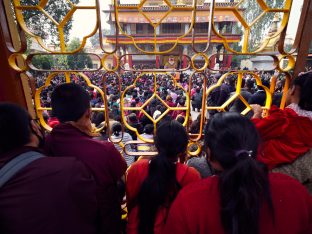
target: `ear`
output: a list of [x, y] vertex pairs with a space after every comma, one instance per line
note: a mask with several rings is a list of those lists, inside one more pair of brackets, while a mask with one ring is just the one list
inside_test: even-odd
[[91, 108], [88, 108], [85, 113], [84, 116], [89, 119], [91, 118], [91, 112], [92, 114]]
[[207, 160], [209, 163], [214, 169], [215, 170], [221, 172], [224, 170], [220, 163], [214, 159], [212, 159], [212, 156], [211, 151], [209, 147], [207, 147], [206, 150]]
[[297, 86], [293, 85], [290, 90], [290, 95], [293, 96], [294, 96], [296, 91], [296, 87]]
[[40, 129], [39, 125], [37, 123], [36, 124], [34, 120], [31, 121], [31, 126], [32, 132], [36, 133], [37, 136], [43, 137], [43, 135], [41, 134], [43, 134]]

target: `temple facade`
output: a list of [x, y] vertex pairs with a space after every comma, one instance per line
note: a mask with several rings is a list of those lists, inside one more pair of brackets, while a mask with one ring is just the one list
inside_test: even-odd
[[[193, 0], [182, 0], [170, 1], [171, 6], [164, 1], [160, 0], [149, 0], [141, 4], [119, 4], [116, 16], [113, 3], [103, 12], [109, 15], [107, 23], [111, 26], [111, 35], [106, 36], [106, 42], [113, 47], [118, 46], [118, 50], [122, 58], [122, 62], [126, 64], [130, 67], [141, 65], [145, 65], [154, 68], [162, 68], [174, 63], [174, 68], [181, 68], [186, 66], [186, 56], [191, 57], [195, 54], [194, 50], [202, 51], [207, 47], [209, 22], [210, 3], [206, 3], [202, 0], [197, 0], [197, 10], [194, 27], [194, 46], [190, 28], [192, 20], [192, 8]], [[214, 16], [214, 26], [216, 30], [226, 38], [229, 43], [240, 43], [242, 36], [241, 31], [239, 27], [237, 19], [232, 10], [227, 10], [235, 5], [234, 1], [218, 2], [217, 0]], [[210, 55], [215, 54], [215, 58], [210, 61], [210, 67], [217, 66], [219, 68], [231, 66], [231, 55], [227, 56], [222, 43], [222, 38], [212, 33], [209, 49], [206, 54]], [[117, 41], [114, 34], [116, 19], [117, 16], [120, 29]], [[152, 52], [160, 52], [169, 51], [178, 40], [178, 44], [174, 50], [164, 54]], [[151, 55], [141, 55], [142, 51], [151, 53]], [[201, 59], [199, 56], [197, 59], [199, 63]], [[174, 9], [170, 10], [173, 5]], [[243, 12], [243, 9], [238, 10]]]

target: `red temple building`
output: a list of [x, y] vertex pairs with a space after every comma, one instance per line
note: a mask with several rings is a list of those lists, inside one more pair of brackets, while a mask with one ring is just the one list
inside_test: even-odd
[[[122, 57], [124, 63], [128, 63], [130, 67], [144, 64], [156, 68], [160, 68], [164, 67], [174, 59], [174, 63], [181, 67], [185, 66], [185, 55], [191, 57], [195, 53], [192, 47], [192, 32], [182, 37], [181, 36], [185, 34], [189, 31], [192, 19], [192, 0], [182, 0], [170, 1], [175, 10], [170, 11], [170, 7], [165, 1], [159, 0], [148, 0], [142, 6], [137, 4], [119, 4], [119, 8], [116, 15], [120, 26], [123, 32], [119, 32], [118, 39], [118, 48], [121, 54], [119, 55], [128, 54]], [[226, 9], [232, 7], [236, 4], [232, 1], [222, 2], [217, 1], [214, 16], [214, 25], [217, 31], [227, 38], [228, 43], [240, 43], [242, 35], [237, 19], [232, 11]], [[204, 50], [207, 44], [208, 38], [208, 26], [210, 18], [209, 14], [210, 10], [210, 3], [205, 3], [201, 0], [197, 1], [197, 10], [194, 27], [194, 46], [199, 51]], [[212, 32], [211, 43], [209, 47], [208, 55], [217, 54], [215, 59], [212, 59], [209, 66], [212, 67], [217, 63], [220, 68], [225, 68], [231, 66], [232, 55], [222, 55], [225, 53], [221, 38], [216, 35]], [[111, 26], [111, 35], [106, 36], [106, 42], [113, 47], [116, 45], [115, 30], [115, 20], [116, 22], [113, 2], [107, 10], [102, 11], [109, 15], [107, 23]], [[168, 51], [176, 42], [178, 37], [181, 37], [177, 45], [173, 51], [164, 55], [153, 55], [152, 51]], [[134, 42], [138, 47], [144, 51], [151, 52], [151, 55], [142, 55], [142, 51], [138, 50], [133, 44]], [[162, 22], [156, 27], [154, 27], [160, 20]], [[156, 48], [154, 48], [155, 40], [157, 40]], [[170, 14], [166, 15], [169, 10]], [[198, 60], [200, 64], [200, 56]], [[243, 9], [238, 10], [243, 12]]]

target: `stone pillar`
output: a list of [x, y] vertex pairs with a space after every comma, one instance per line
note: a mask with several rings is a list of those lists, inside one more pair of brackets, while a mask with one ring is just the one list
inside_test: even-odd
[[160, 35], [160, 29], [161, 25], [160, 24], [157, 28], [156, 26], [156, 35]]
[[126, 33], [129, 35], [131, 35], [131, 26], [132, 25], [128, 24], [126, 26]]
[[189, 24], [185, 23], [184, 26], [184, 33], [188, 33], [187, 32], [189, 29]]
[[[160, 67], [160, 55], [156, 55], [155, 58], [156, 61], [155, 62], [156, 69], [159, 69]], [[159, 51], [160, 47], [157, 43], [156, 46], [156, 51]]]

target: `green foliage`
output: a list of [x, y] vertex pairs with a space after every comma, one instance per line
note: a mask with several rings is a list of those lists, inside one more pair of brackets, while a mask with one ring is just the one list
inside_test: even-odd
[[[97, 31], [97, 33], [93, 35], [90, 39], [90, 41], [93, 47], [98, 47], [100, 45], [100, 41], [99, 34]], [[106, 37], [104, 36], [106, 35], [110, 35], [110, 30], [106, 29], [102, 29], [102, 36], [103, 34], [102, 38]]]
[[[44, 39], [49, 39], [53, 44], [58, 45], [59, 41], [58, 37], [59, 33], [56, 25], [41, 12], [37, 10], [24, 10], [23, 14], [27, 27], [35, 34], [39, 36]], [[60, 23], [71, 8], [69, 3], [65, 0], [54, 0], [52, 1], [48, 1], [47, 5], [44, 9], [56, 22]], [[65, 42], [68, 42], [69, 38], [69, 33], [72, 27], [72, 20], [69, 20], [64, 27]], [[21, 0], [21, 5], [26, 5], [30, 6], [38, 4], [38, 0]], [[78, 4], [80, 0], [70, 0], [74, 4]]]
[[73, 51], [79, 48], [81, 44], [81, 42], [79, 38], [75, 37], [76, 38], [73, 38], [70, 42], [67, 47], [67, 50], [72, 51]]
[[[73, 54], [61, 54], [57, 55], [45, 54], [35, 55], [32, 59], [32, 63], [37, 69], [50, 70], [78, 70], [91, 69], [92, 67], [92, 61], [89, 55], [85, 54], [85, 50], [82, 50], [77, 53]], [[75, 50], [80, 47], [81, 42], [80, 42], [79, 38], [74, 38], [69, 44], [68, 46], [69, 50]]]
[[[275, 13], [267, 13], [259, 19], [251, 28], [251, 31], [249, 43], [249, 50], [252, 50], [258, 46], [262, 42], [266, 35], [266, 34], [272, 23], [274, 16]], [[241, 7], [245, 9], [244, 10], [242, 14], [248, 24], [249, 24], [260, 15], [263, 11], [259, 5], [256, 0], [246, 0], [242, 3]], [[285, 4], [285, 0], [276, 0], [272, 1], [266, 1], [266, 2], [270, 8], [283, 8], [284, 4]]]
[[32, 63], [37, 69], [50, 70], [54, 65], [53, 57], [50, 55], [37, 55], [32, 58]]
[[[80, 70], [87, 68], [92, 68], [92, 61], [89, 55], [85, 54], [85, 50], [83, 49], [78, 52], [78, 53], [68, 56], [67, 57], [67, 62], [69, 69]], [[68, 48], [70, 51], [75, 50], [80, 47], [81, 42], [80, 42], [79, 38], [73, 38], [71, 42], [69, 43]]]

